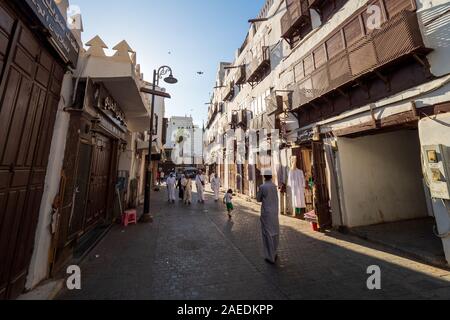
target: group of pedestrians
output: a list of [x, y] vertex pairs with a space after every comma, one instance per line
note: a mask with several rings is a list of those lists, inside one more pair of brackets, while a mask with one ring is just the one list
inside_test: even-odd
[[[257, 193], [257, 201], [262, 203], [261, 210], [261, 226], [265, 260], [271, 264], [275, 264], [278, 258], [277, 252], [279, 243], [280, 230], [279, 215], [279, 204], [278, 187], [272, 181], [272, 173], [266, 172], [264, 176], [265, 182], [259, 189]], [[168, 197], [170, 203], [176, 203], [176, 188], [179, 188], [179, 199], [186, 205], [191, 205], [192, 201], [192, 186], [193, 182], [190, 177], [183, 175], [177, 180], [175, 173], [171, 173], [167, 180]], [[205, 204], [205, 191], [206, 179], [201, 170], [195, 177], [195, 182], [197, 190], [197, 203]], [[222, 200], [226, 206], [229, 219], [231, 220], [234, 209], [233, 200], [233, 190], [229, 189]], [[212, 189], [214, 193], [214, 201], [219, 202], [221, 182], [218, 174], [213, 174], [210, 180]]]
[[[175, 173], [171, 173], [166, 181], [168, 194], [168, 199], [169, 203], [176, 203], [176, 191], [178, 188], [178, 198], [186, 205], [192, 205], [193, 181], [191, 177], [184, 174], [177, 178]], [[197, 202], [204, 204], [205, 202], [205, 192], [206, 180], [201, 170], [195, 177], [195, 181], [198, 197]]]

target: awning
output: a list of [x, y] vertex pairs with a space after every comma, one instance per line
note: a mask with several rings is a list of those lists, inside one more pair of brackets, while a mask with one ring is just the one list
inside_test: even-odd
[[110, 57], [86, 57], [86, 66], [81, 77], [88, 77], [95, 82], [102, 82], [123, 111], [126, 117], [128, 128], [131, 132], [140, 132], [147, 131], [150, 126], [150, 112], [140, 91], [142, 82], [138, 77], [131, 62], [122, 61], [118, 61]]

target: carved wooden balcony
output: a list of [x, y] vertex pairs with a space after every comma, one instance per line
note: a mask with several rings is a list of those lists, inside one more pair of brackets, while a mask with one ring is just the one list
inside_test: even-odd
[[[384, 67], [394, 65], [396, 61], [409, 57], [417, 59], [431, 51], [425, 47], [422, 37], [416, 13], [408, 11], [404, 11], [387, 22], [379, 29], [364, 35], [348, 46], [341, 45], [340, 53], [332, 52], [325, 54], [320, 54], [321, 60], [320, 66], [314, 67], [314, 63], [308, 61], [314, 61], [313, 54], [305, 56], [301, 72], [303, 76], [294, 86], [293, 103], [294, 108], [310, 103], [333, 91], [342, 92], [342, 88], [351, 85], [361, 85], [360, 79], [369, 74], [376, 76], [382, 76], [378, 71]], [[323, 42], [318, 48], [327, 48], [332, 38], [324, 46]], [[339, 47], [331, 44], [330, 48]], [[328, 61], [326, 56], [332, 57]]]
[[271, 66], [270, 53], [270, 48], [267, 46], [263, 46], [261, 49], [261, 54], [252, 60], [247, 67], [247, 73], [248, 77], [247, 82], [253, 85], [253, 84], [258, 83], [264, 78]]
[[286, 12], [281, 19], [281, 25], [282, 37], [291, 44], [295, 37], [303, 35], [302, 28], [312, 25], [311, 24], [311, 20], [309, 8], [307, 0], [286, 0], [287, 11]]
[[234, 98], [234, 94], [235, 92], [234, 87], [235, 85], [233, 81], [231, 82], [229, 82], [225, 89], [225, 92], [224, 101], [230, 101]]
[[237, 68], [236, 85], [241, 85], [245, 84], [246, 80], [246, 67], [244, 66], [239, 66], [241, 67]]

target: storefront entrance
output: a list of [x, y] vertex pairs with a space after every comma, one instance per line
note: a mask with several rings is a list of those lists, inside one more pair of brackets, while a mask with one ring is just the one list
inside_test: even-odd
[[430, 195], [423, 178], [421, 158], [421, 150], [418, 132], [417, 123], [413, 122], [393, 128], [356, 136], [338, 138], [339, 160], [340, 165], [342, 190], [341, 196], [344, 203], [343, 224], [364, 237], [387, 245], [391, 245], [417, 256], [429, 256], [430, 263], [440, 258], [444, 261], [442, 243], [435, 235], [433, 231], [434, 220], [433, 213], [430, 203]]
[[35, 234], [43, 191], [49, 155], [64, 69], [60, 63], [45, 46], [2, 0], [0, 2], [0, 299], [15, 298], [23, 291], [33, 250]]
[[325, 158], [324, 143], [321, 141], [308, 141], [302, 143], [299, 147], [293, 148], [292, 153], [297, 159], [297, 167], [303, 171], [307, 187], [305, 191], [306, 212], [314, 211], [321, 229], [326, 229], [332, 227], [332, 219], [330, 203], [330, 198], [326, 172], [327, 167]]

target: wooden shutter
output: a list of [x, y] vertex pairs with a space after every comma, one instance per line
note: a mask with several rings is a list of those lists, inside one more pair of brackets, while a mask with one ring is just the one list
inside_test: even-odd
[[325, 46], [323, 45], [322, 44], [319, 48], [314, 51], [314, 57], [315, 67], [316, 69], [326, 63], [327, 59], [326, 55]]
[[339, 31], [334, 35], [326, 42], [326, 46], [328, 55], [328, 58], [331, 59], [337, 55], [339, 53], [344, 50], [345, 47], [341, 31]]
[[307, 76], [311, 74], [314, 70], [313, 56], [311, 54], [304, 59], [304, 63], [305, 75]]
[[347, 47], [351, 46], [353, 44], [363, 37], [364, 33], [362, 27], [361, 21], [359, 16], [354, 19], [348, 24], [344, 27], [344, 31]]
[[323, 142], [313, 142], [313, 152], [314, 174], [314, 181], [316, 190], [315, 197], [315, 210], [318, 217], [320, 228], [324, 229], [328, 228], [332, 226], [332, 219], [329, 201], [330, 201], [327, 182], [326, 175], [326, 163], [324, 151], [324, 146]]
[[387, 13], [390, 19], [403, 11], [408, 10], [414, 11], [416, 9], [416, 5], [414, 0], [384, 0], [384, 1], [386, 8]]

